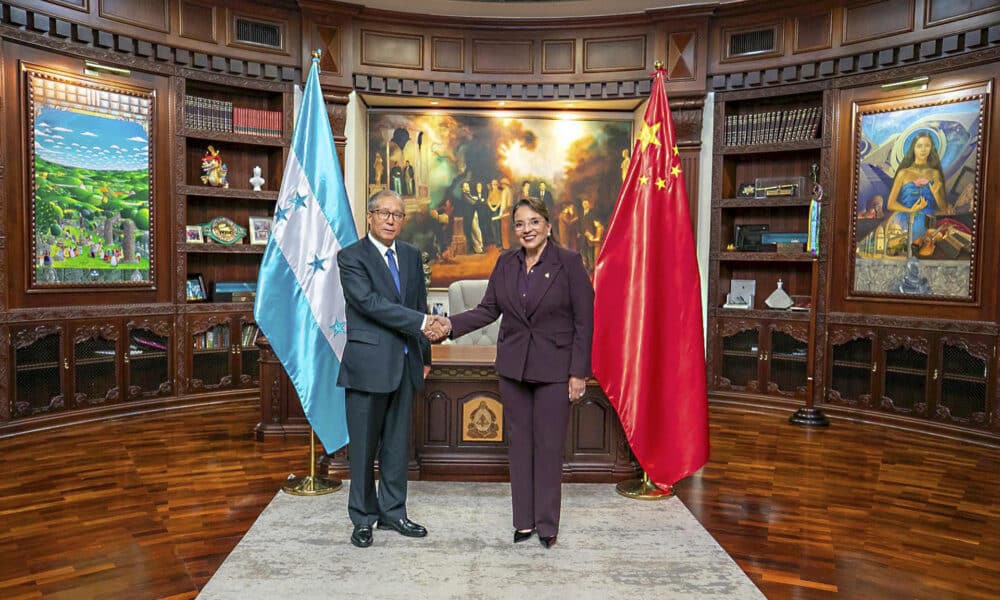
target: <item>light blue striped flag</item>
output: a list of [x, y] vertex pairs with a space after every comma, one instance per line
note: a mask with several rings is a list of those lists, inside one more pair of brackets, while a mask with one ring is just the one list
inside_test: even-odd
[[309, 422], [328, 453], [332, 453], [347, 444], [345, 393], [336, 383], [346, 340], [346, 305], [340, 281], [337, 254], [343, 248], [358, 239], [318, 78], [318, 59], [314, 59], [307, 80], [276, 207], [271, 235], [261, 265], [254, 313], [256, 320], [295, 387]]

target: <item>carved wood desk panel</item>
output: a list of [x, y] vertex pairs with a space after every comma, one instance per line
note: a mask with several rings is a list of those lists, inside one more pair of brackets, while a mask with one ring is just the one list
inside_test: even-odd
[[[507, 442], [503, 424], [503, 410], [494, 366], [495, 346], [436, 345], [432, 348], [433, 366], [423, 391], [416, 395], [413, 415], [410, 479], [467, 480], [495, 481], [507, 479]], [[637, 475], [638, 471], [616, 414], [596, 382], [591, 379], [584, 398], [571, 412], [563, 469], [565, 481], [614, 482]], [[309, 429], [296, 393], [265, 340], [261, 345], [261, 419], [256, 429], [257, 440], [278, 436], [307, 434]], [[322, 475], [343, 478], [348, 477], [345, 451], [341, 450], [320, 459], [319, 470]]]

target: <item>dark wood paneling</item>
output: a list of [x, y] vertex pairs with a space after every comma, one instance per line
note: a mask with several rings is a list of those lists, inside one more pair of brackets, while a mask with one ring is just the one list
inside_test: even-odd
[[571, 39], [563, 40], [543, 40], [542, 45], [542, 74], [548, 74], [571, 73], [575, 71], [576, 62], [575, 53], [576, 41]]
[[168, 33], [170, 24], [168, 11], [169, 7], [169, 0], [147, 0], [139, 2], [132, 0], [98, 0], [99, 13], [101, 17], [127, 24]]
[[667, 35], [667, 57], [666, 66], [668, 78], [672, 81], [687, 80], [694, 80], [698, 69], [696, 52], [697, 38], [697, 32], [673, 32]]
[[572, 427], [573, 435], [569, 438], [574, 451], [584, 453], [610, 455], [613, 449], [611, 445], [611, 433], [605, 425], [612, 421], [608, 412], [611, 408], [599, 403], [587, 400], [580, 403], [573, 413], [575, 421]]
[[832, 29], [833, 17], [832, 12], [828, 11], [818, 14], [794, 18], [794, 38], [792, 52], [797, 53], [824, 50], [832, 47]]
[[322, 53], [320, 61], [321, 73], [332, 75], [341, 75], [343, 62], [343, 44], [341, 28], [337, 26], [318, 26], [317, 32], [322, 45], [320, 46]]
[[530, 40], [515, 40], [511, 41], [497, 40], [473, 40], [472, 49], [472, 69], [474, 73], [491, 74], [530, 74], [534, 72], [534, 42]]
[[584, 73], [592, 73], [639, 70], [652, 66], [646, 64], [646, 55], [647, 37], [643, 35], [611, 38], [594, 38], [584, 39], [583, 44]]
[[926, 0], [925, 26], [932, 26], [993, 11], [998, 9], [998, 4], [996, 0]]
[[189, 0], [182, 0], [179, 9], [179, 34], [183, 37], [211, 43], [217, 43], [215, 6]]
[[90, 0], [48, 0], [50, 3], [75, 9], [85, 12], [89, 12], [90, 8]]
[[697, 221], [698, 219], [698, 189], [699, 173], [698, 168], [700, 161], [700, 149], [691, 150], [685, 149], [680, 153], [681, 168], [684, 175], [685, 186], [685, 190], [687, 194], [689, 215], [693, 232], [698, 233]]
[[847, 45], [887, 36], [911, 32], [914, 26], [913, 0], [878, 0], [880, 1], [851, 6], [844, 8], [843, 29], [843, 44]]
[[432, 37], [432, 54], [431, 69], [435, 71], [456, 72], [460, 72], [464, 71], [464, 39], [455, 37], [438, 37]]
[[423, 70], [423, 36], [368, 30], [362, 30], [360, 39], [361, 49], [361, 63], [370, 66]]
[[436, 392], [426, 396], [425, 421], [425, 443], [436, 445], [446, 445], [450, 442], [448, 425], [452, 422], [449, 413], [450, 399], [444, 392]]

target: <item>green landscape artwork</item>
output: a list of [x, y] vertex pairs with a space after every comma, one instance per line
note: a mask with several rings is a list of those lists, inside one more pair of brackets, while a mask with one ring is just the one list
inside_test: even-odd
[[30, 127], [33, 171], [32, 186], [34, 191], [32, 209], [34, 266], [33, 283], [39, 286], [148, 285], [152, 282], [151, 169], [149, 137], [152, 99], [148, 94], [114, 89], [43, 72], [27, 72], [32, 103]]

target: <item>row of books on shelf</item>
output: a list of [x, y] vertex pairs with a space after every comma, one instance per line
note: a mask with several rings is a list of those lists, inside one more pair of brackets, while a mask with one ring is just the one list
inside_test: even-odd
[[259, 335], [259, 327], [252, 323], [242, 325], [241, 341], [242, 347], [249, 347], [255, 344]]
[[224, 349], [230, 347], [230, 337], [228, 327], [215, 327], [205, 332], [193, 336], [193, 347], [196, 350], [213, 349]]
[[[193, 336], [193, 346], [194, 350], [228, 348], [230, 344], [229, 327], [215, 327], [203, 333]], [[255, 344], [259, 336], [259, 327], [255, 324], [251, 323], [242, 325], [241, 334], [241, 347], [250, 347]]]
[[730, 145], [742, 145], [763, 144], [814, 139], [818, 136], [822, 113], [820, 105], [795, 109], [744, 114], [732, 114], [726, 116], [725, 133], [725, 144]]
[[266, 137], [281, 137], [283, 115], [281, 111], [234, 107], [232, 102], [187, 95], [185, 99], [185, 126], [190, 129], [230, 133], [245, 134]]

